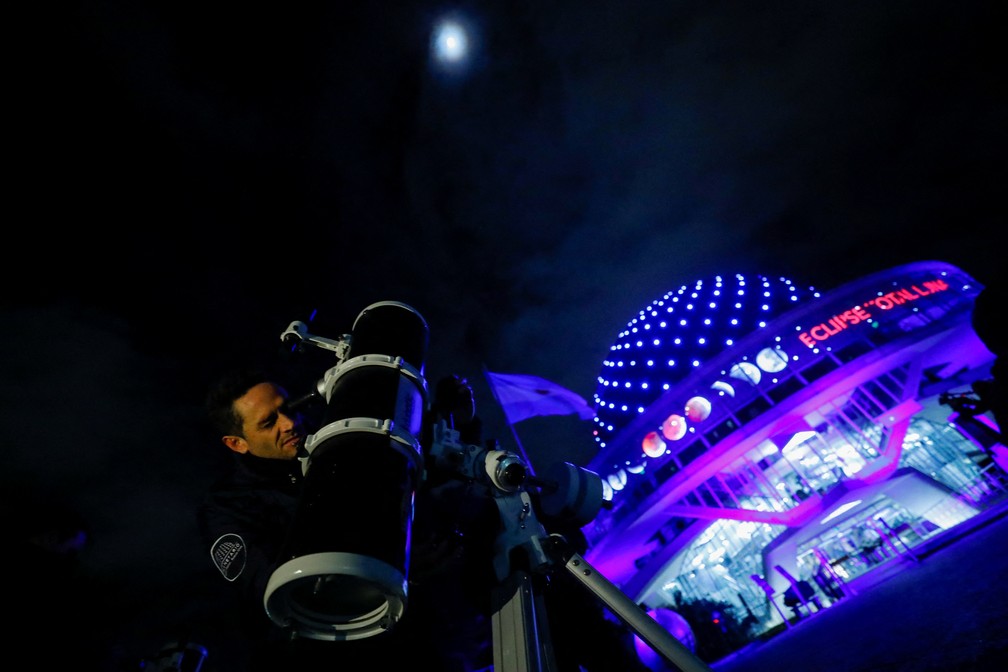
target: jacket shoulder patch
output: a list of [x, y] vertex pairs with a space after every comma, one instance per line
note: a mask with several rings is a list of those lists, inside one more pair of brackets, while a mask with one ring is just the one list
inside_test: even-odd
[[213, 563], [228, 581], [234, 581], [239, 577], [245, 566], [247, 557], [246, 546], [241, 536], [233, 533], [227, 533], [218, 538], [211, 547], [211, 559]]

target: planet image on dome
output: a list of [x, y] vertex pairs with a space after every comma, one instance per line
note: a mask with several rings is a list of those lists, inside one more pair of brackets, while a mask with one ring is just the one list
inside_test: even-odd
[[749, 362], [741, 362], [733, 365], [729, 371], [729, 375], [733, 378], [751, 383], [753, 385], [757, 385], [760, 381], [762, 376], [759, 368], [755, 365]]
[[[644, 438], [642, 442], [642, 449], [645, 455], [652, 458], [656, 458], [664, 455], [666, 448], [666, 444], [656, 432], [649, 432]], [[683, 433], [686, 431], [683, 428]]]
[[711, 402], [706, 398], [702, 396], [695, 396], [688, 400], [685, 405], [686, 417], [691, 421], [695, 423], [701, 422], [707, 419], [711, 412]]
[[787, 367], [788, 361], [788, 357], [786, 353], [779, 348], [773, 348], [767, 347], [760, 351], [756, 357], [756, 362], [759, 368], [768, 373], [776, 373]]
[[671, 414], [666, 419], [661, 426], [662, 435], [667, 439], [671, 441], [676, 441], [682, 439], [688, 429], [686, 419], [682, 416], [678, 414]]
[[626, 470], [628, 473], [637, 475], [642, 474], [645, 470], [645, 463], [643, 462], [633, 464], [629, 464], [626, 466]]
[[724, 381], [715, 381], [711, 386], [711, 388], [718, 391], [722, 395], [727, 395], [730, 397], [735, 397], [735, 392], [734, 387], [730, 384]]

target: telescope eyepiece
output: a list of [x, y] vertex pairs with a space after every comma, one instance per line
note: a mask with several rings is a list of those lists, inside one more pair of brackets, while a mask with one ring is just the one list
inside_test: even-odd
[[520, 463], [509, 463], [504, 468], [501, 480], [510, 485], [517, 487], [523, 484], [527, 475], [527, 471], [524, 465]]
[[519, 490], [522, 486], [528, 473], [527, 467], [518, 455], [505, 451], [497, 450], [491, 452], [487, 455], [485, 463], [486, 471], [494, 486], [504, 492], [513, 492]]

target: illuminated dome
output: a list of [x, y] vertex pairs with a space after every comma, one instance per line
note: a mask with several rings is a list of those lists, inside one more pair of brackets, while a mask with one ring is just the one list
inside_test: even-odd
[[701, 280], [661, 297], [639, 312], [618, 336], [602, 368], [595, 399], [597, 453], [587, 466], [601, 477], [605, 506], [584, 530], [588, 562], [639, 605], [680, 605], [710, 600], [730, 603], [732, 612], [756, 617], [759, 635], [777, 631], [790, 617], [775, 607], [794, 579], [817, 567], [841, 567], [843, 581], [855, 581], [887, 560], [865, 560], [872, 530], [922, 529], [886, 559], [912, 557], [911, 547], [996, 505], [1003, 491], [1004, 470], [993, 474], [990, 489], [983, 480], [990, 467], [991, 423], [977, 418], [973, 435], [950, 396], [987, 377], [996, 356], [983, 345], [972, 327], [973, 308], [982, 288], [964, 271], [940, 261], [924, 261], [882, 270], [821, 294], [782, 279], [736, 276]]
[[[665, 294], [640, 311], [617, 336], [603, 365], [594, 397], [596, 415], [595, 439], [601, 447], [650, 405], [693, 371], [716, 356], [739, 340], [815, 295], [815, 289], [801, 290], [785, 278], [771, 279], [760, 275], [747, 277], [738, 274], [702, 279]], [[749, 376], [758, 374], [758, 368], [750, 365], [755, 370], [752, 374], [742, 369], [732, 372], [732, 377], [744, 380]]]

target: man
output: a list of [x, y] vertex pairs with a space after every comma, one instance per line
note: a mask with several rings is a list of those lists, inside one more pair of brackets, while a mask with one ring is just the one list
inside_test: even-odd
[[[262, 598], [294, 515], [303, 482], [300, 463], [296, 458], [306, 435], [300, 417], [284, 408], [288, 393], [259, 370], [235, 372], [221, 379], [208, 395], [206, 404], [209, 418], [224, 445], [234, 453], [234, 472], [214, 486], [198, 512], [201, 531], [209, 544], [211, 559], [224, 578], [240, 587], [241, 597], [251, 606], [262, 603]], [[264, 611], [260, 605], [258, 617], [250, 620], [259, 622], [264, 634], [278, 635], [267, 632]]]
[[[304, 482], [300, 456], [306, 433], [300, 413], [287, 407], [288, 392], [264, 371], [250, 370], [227, 374], [211, 389], [206, 402], [208, 417], [224, 445], [234, 453], [234, 471], [213, 487], [198, 512], [200, 528], [214, 565], [226, 580], [236, 585], [240, 597], [238, 613], [247, 649], [234, 664], [250, 671], [342, 669], [404, 669], [423, 663], [438, 670], [473, 670], [453, 652], [451, 643], [438, 632], [438, 619], [432, 619], [423, 605], [425, 598], [411, 593], [411, 603], [400, 621], [390, 631], [355, 641], [326, 641], [291, 637], [269, 619], [262, 603], [271, 573], [283, 562], [283, 551], [296, 513]], [[422, 556], [425, 550], [441, 553], [451, 552], [414, 541], [414, 551]], [[427, 567], [440, 565], [424, 557], [422, 564]]]

